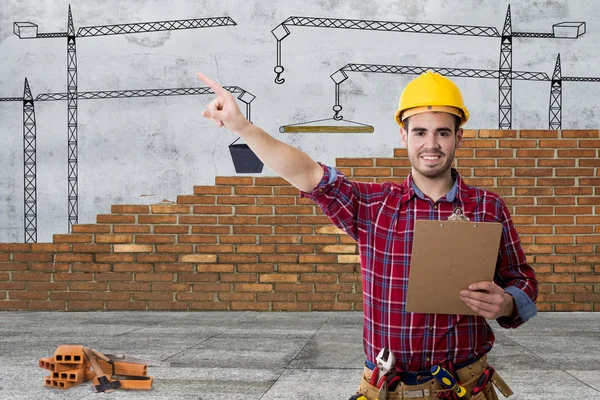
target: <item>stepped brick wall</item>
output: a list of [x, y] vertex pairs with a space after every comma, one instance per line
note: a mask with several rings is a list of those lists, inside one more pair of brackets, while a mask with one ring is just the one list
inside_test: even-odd
[[[362, 308], [359, 257], [353, 240], [333, 226], [309, 200], [298, 197], [298, 191], [280, 178], [237, 176], [216, 178], [215, 186], [196, 186], [193, 195], [179, 195], [177, 202], [151, 205], [114, 205], [110, 214], [98, 215], [96, 224], [74, 225], [73, 234], [55, 234], [52, 243], [24, 244], [0, 244], [0, 310], [251, 310], [268, 311], [358, 310]], [[536, 271], [540, 284], [539, 309], [559, 311], [600, 311], [600, 145], [598, 130], [557, 131], [541, 130], [502, 131], [496, 130], [465, 131], [466, 138], [455, 164], [467, 182], [499, 193], [509, 206], [529, 261]], [[409, 172], [410, 166], [404, 149], [396, 149], [390, 158], [340, 158], [336, 166], [349, 176], [364, 181], [402, 181]]]

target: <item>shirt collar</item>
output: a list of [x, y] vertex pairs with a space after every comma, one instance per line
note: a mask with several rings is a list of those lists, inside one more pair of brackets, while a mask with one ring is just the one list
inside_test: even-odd
[[[462, 203], [466, 203], [469, 202], [468, 190], [467, 186], [456, 169], [452, 168], [451, 172], [454, 183], [450, 191], [445, 195], [445, 201], [450, 202], [457, 200]], [[424, 200], [425, 196], [424, 194], [415, 184], [411, 173], [404, 182], [404, 191], [401, 201], [406, 202], [416, 196]]]

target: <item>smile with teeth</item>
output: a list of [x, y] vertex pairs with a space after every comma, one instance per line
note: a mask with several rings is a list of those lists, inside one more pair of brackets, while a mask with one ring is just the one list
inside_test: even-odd
[[423, 155], [422, 158], [426, 160], [433, 161], [434, 161], [440, 158], [440, 156], [436, 155]]

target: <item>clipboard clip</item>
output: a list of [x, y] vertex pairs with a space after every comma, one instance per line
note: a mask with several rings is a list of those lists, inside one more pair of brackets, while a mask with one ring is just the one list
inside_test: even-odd
[[456, 207], [453, 211], [453, 213], [448, 217], [448, 221], [470, 221], [470, 219], [465, 215], [463, 210], [459, 207]]

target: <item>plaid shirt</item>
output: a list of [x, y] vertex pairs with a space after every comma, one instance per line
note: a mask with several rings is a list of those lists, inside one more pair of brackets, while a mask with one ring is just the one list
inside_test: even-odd
[[[494, 281], [499, 287], [512, 289], [511, 293], [520, 292], [532, 305], [537, 296], [537, 282], [532, 268], [528, 265], [516, 231], [504, 202], [494, 193], [466, 185], [456, 170], [452, 170], [455, 183], [453, 190], [435, 203], [417, 190], [410, 175], [401, 185], [393, 183], [365, 183], [348, 180], [342, 173], [323, 165], [325, 173], [320, 183], [311, 193], [301, 192], [301, 196], [310, 198], [317, 203], [336, 226], [343, 230], [358, 242], [361, 263], [364, 316], [363, 341], [368, 361], [374, 362], [381, 348], [386, 347], [395, 354], [397, 368], [406, 371], [429, 370], [432, 365], [450, 362], [457, 364], [477, 359], [490, 350], [495, 340], [494, 333], [483, 316], [410, 313], [405, 311], [406, 297], [415, 220], [446, 220], [457, 206], [473, 221], [500, 222], [504, 225]], [[519, 314], [518, 307], [514, 307], [513, 316], [499, 318], [497, 323], [506, 328], [516, 328], [528, 318]], [[330, 176], [332, 172], [338, 176]]]

